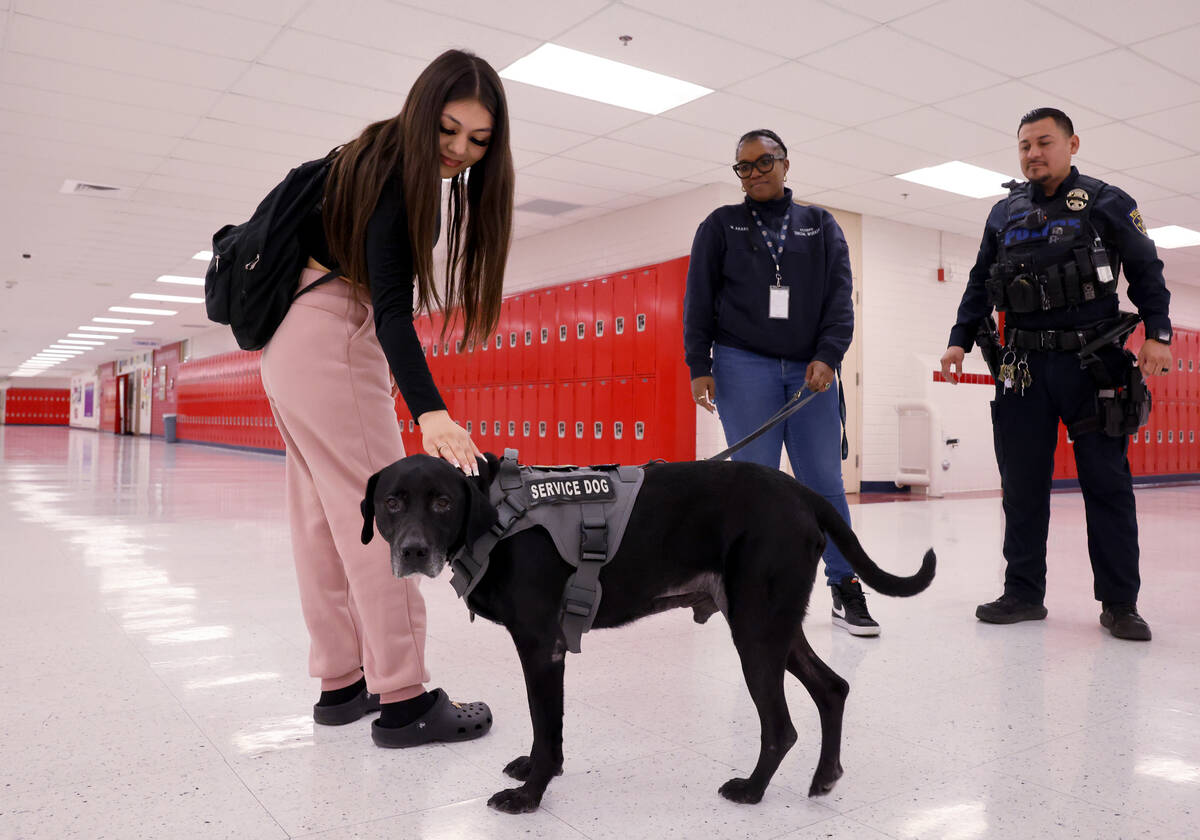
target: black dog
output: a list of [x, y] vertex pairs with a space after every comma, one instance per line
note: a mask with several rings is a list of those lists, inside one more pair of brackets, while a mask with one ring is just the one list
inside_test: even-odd
[[[842, 774], [840, 747], [844, 703], [850, 686], [812, 652], [801, 627], [828, 532], [863, 581], [882, 594], [907, 597], [923, 591], [934, 577], [935, 555], [927, 550], [917, 574], [906, 578], [885, 573], [867, 557], [856, 537], [828, 501], [780, 471], [744, 462], [688, 462], [649, 465], [617, 555], [601, 571], [603, 594], [593, 628], [615, 627], [673, 607], [692, 607], [699, 623], [718, 610], [726, 617], [761, 724], [761, 752], [750, 778], [732, 778], [719, 791], [732, 802], [758, 803], [782, 759], [797, 738], [783, 695], [783, 667], [804, 683], [820, 712], [823, 745], [808, 795], [826, 794]], [[525, 784], [494, 794], [488, 805], [512, 813], [536, 810], [551, 778], [561, 773], [564, 662], [566, 646], [561, 625], [563, 588], [574, 568], [560, 557], [547, 533], [534, 527], [500, 541], [492, 552], [489, 570], [466, 600], [472, 611], [509, 629], [524, 671], [533, 729], [532, 752], [509, 763], [503, 771]], [[435, 578], [464, 541], [472, 542], [498, 520], [486, 492], [500, 462], [492, 455], [480, 460], [481, 477], [472, 480], [442, 460], [418, 453], [388, 466], [370, 479], [363, 506], [365, 543], [372, 538], [372, 517], [391, 546], [392, 571], [399, 577], [420, 573]]]

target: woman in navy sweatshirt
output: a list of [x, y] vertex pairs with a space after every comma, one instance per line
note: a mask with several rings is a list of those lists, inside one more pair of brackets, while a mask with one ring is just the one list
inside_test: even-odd
[[[721, 206], [708, 216], [697, 231], [691, 251], [684, 310], [684, 344], [695, 402], [711, 412], [717, 407], [726, 437], [731, 444], [755, 431], [804, 385], [819, 395], [809, 404], [732, 457], [777, 468], [785, 442], [795, 477], [833, 503], [848, 523], [850, 519], [841, 474], [841, 415], [834, 375], [853, 336], [852, 276], [844, 234], [830, 213], [818, 207], [797, 205], [785, 183], [789, 165], [786, 146], [774, 131], [754, 130], [739, 138], [733, 169], [747, 195], [742, 204]], [[833, 622], [856, 636], [878, 636], [880, 627], [870, 616], [860, 585], [847, 561], [830, 541], [823, 556], [833, 599]]]

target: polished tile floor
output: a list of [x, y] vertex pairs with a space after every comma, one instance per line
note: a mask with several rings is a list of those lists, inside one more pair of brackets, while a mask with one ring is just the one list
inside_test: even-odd
[[89, 432], [0, 426], [0, 767], [0, 838], [235, 838], [411, 839], [870, 838], [1196, 838], [1200, 829], [1200, 488], [1139, 489], [1144, 583], [1140, 607], [1156, 633], [1152, 644], [1121, 643], [1099, 629], [1086, 556], [1081, 498], [1073, 493], [1054, 495], [1048, 621], [1007, 627], [986, 626], [973, 619], [974, 605], [1001, 592], [999, 501], [973, 498], [853, 506], [854, 525], [872, 556], [889, 570], [908, 573], [931, 544], [940, 556], [933, 588], [910, 601], [869, 596], [884, 631], [879, 639], [853, 639], [830, 626], [827, 595], [818, 592], [806, 631], [818, 654], [851, 683], [843, 747], [844, 776], [827, 798], [805, 796], [819, 751], [815, 707], [790, 677], [786, 690], [800, 738], [759, 806], [734, 806], [715, 793], [722, 781], [751, 769], [757, 752], [757, 723], [723, 619], [695, 626], [686, 610], [662, 614], [628, 628], [591, 634], [568, 664], [564, 770], [534, 815], [507, 816], [486, 808], [488, 795], [508, 785], [499, 768], [528, 747], [530, 727], [516, 656], [502, 629], [469, 618], [445, 580], [424, 583], [430, 614], [429, 658], [435, 681], [460, 699], [487, 699], [497, 716], [493, 732], [478, 742], [401, 751], [379, 751], [370, 741], [368, 720], [340, 728], [314, 727], [309, 710], [318, 690], [305, 672], [306, 636], [299, 612], [283, 505], [283, 460], [278, 457]]

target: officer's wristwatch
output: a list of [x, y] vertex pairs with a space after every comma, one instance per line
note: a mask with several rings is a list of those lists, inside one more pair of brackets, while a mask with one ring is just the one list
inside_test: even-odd
[[1148, 335], [1147, 337], [1166, 345], [1170, 345], [1172, 338], [1172, 331], [1169, 327], [1157, 329], [1153, 335]]

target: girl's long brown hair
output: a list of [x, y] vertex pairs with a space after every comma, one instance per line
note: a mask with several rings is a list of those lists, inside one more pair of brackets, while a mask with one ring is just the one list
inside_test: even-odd
[[[500, 77], [486, 61], [466, 51], [450, 50], [439, 56], [417, 77], [398, 116], [369, 125], [360, 136], [337, 151], [326, 186], [323, 221], [331, 254], [354, 287], [368, 289], [365, 247], [367, 224], [390, 177], [399, 174], [402, 184], [417, 287], [416, 309], [428, 312], [435, 308], [461, 314], [464, 339], [481, 341], [493, 330], [499, 316], [504, 270], [510, 245], [515, 177], [509, 143], [509, 120], [506, 100]], [[450, 180], [445, 289], [439, 290], [433, 276], [433, 249], [440, 204], [439, 135], [442, 110], [448, 102], [475, 98], [492, 114], [493, 125], [487, 153], [465, 173]]]

